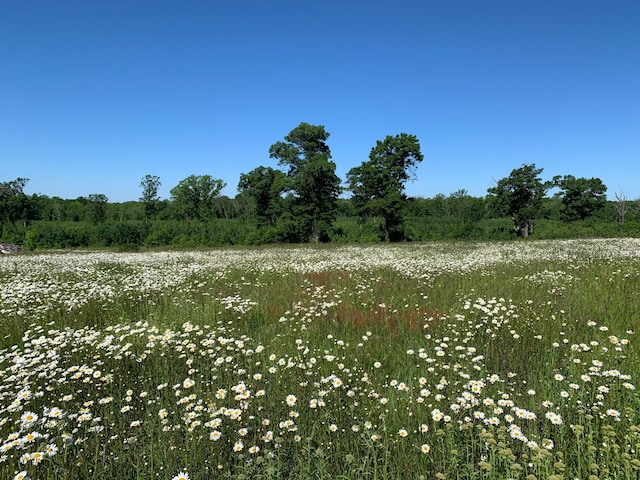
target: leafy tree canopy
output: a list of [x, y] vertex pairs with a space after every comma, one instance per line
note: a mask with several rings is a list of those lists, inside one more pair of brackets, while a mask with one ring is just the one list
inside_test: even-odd
[[191, 175], [182, 180], [170, 191], [171, 197], [175, 204], [176, 209], [180, 217], [190, 220], [199, 220], [203, 221], [215, 217], [215, 199], [226, 185], [224, 181], [214, 178], [209, 175]]
[[543, 182], [539, 176], [543, 172], [542, 168], [536, 168], [535, 164], [529, 164], [513, 170], [509, 176], [498, 181], [496, 185], [488, 189], [488, 194], [493, 195], [497, 206], [513, 219], [515, 234], [526, 237], [532, 232], [535, 218], [539, 215], [543, 199], [551, 184]]
[[406, 199], [404, 192], [406, 182], [415, 177], [415, 168], [423, 159], [418, 138], [412, 135], [402, 133], [395, 136], [388, 136], [382, 141], [378, 141], [371, 151], [368, 160], [350, 170], [347, 174], [347, 180], [349, 187], [353, 194], [354, 206], [360, 215], [379, 216], [384, 218], [383, 233], [385, 240], [400, 239], [401, 235], [402, 212]]
[[145, 210], [145, 219], [149, 219], [156, 211], [157, 204], [160, 199], [158, 193], [160, 185], [161, 187], [160, 177], [147, 174], [140, 182], [140, 186], [142, 189], [142, 195], [139, 200], [144, 204]]
[[331, 158], [330, 150], [326, 142], [330, 134], [325, 130], [324, 126], [318, 125], [311, 125], [303, 121], [299, 126], [292, 130], [289, 134], [284, 137], [285, 142], [279, 141], [272, 145], [269, 150], [270, 158], [277, 158], [280, 166], [285, 166], [289, 168], [288, 177], [295, 177], [299, 169], [309, 162], [322, 160], [327, 161]]
[[294, 214], [305, 231], [315, 242], [325, 236], [336, 214], [336, 204], [340, 191], [340, 180], [335, 173], [336, 165], [332, 162], [330, 150], [326, 142], [329, 136], [323, 126], [309, 124], [303, 122], [284, 137], [284, 141], [277, 142], [271, 146], [269, 151], [270, 157], [279, 160], [279, 165], [288, 167], [287, 175], [288, 181], [287, 190], [291, 191], [296, 198], [294, 205]]
[[572, 175], [566, 175], [562, 177], [556, 176], [553, 180], [553, 185], [559, 187], [561, 191], [556, 195], [561, 198], [563, 216], [570, 221], [579, 220], [583, 220], [604, 209], [606, 202], [606, 192], [607, 188], [604, 184], [601, 179], [597, 178], [588, 179], [583, 177], [577, 178]]
[[24, 188], [30, 180], [26, 178], [18, 178], [14, 180], [0, 183], [0, 222], [5, 222], [13, 224], [19, 220], [28, 221], [30, 216], [31, 206], [28, 196], [24, 192]]
[[287, 180], [286, 176], [282, 171], [267, 167], [260, 166], [246, 174], [241, 174], [238, 186], [239, 195], [251, 198], [253, 200], [256, 214], [260, 221], [270, 224], [274, 224], [279, 215], [282, 213], [282, 194], [286, 190]]
[[103, 222], [106, 218], [106, 206], [108, 202], [108, 197], [103, 194], [95, 193], [93, 194], [89, 194], [87, 198], [87, 202], [89, 219], [92, 223], [98, 223]]

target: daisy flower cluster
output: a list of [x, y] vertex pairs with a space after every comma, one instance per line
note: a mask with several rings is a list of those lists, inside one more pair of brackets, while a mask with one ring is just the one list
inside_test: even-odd
[[[378, 468], [381, 477], [409, 471], [416, 476], [470, 477], [480, 469], [487, 478], [546, 478], [551, 476], [633, 478], [640, 472], [639, 399], [636, 385], [638, 354], [632, 320], [574, 315], [573, 295], [588, 282], [632, 302], [638, 299], [628, 285], [640, 285], [639, 242], [623, 240], [461, 246], [435, 245], [324, 249], [290, 249], [132, 254], [84, 253], [0, 257], [0, 305], [8, 333], [0, 347], [0, 478], [113, 478], [127, 474], [122, 465], [135, 465], [139, 477], [190, 480], [220, 476], [281, 476], [289, 474], [365, 477]], [[449, 282], [460, 282], [448, 306], [441, 300]], [[541, 270], [522, 276], [522, 268], [536, 261]], [[597, 259], [602, 259], [604, 275], [590, 273]], [[481, 294], [490, 289], [509, 291], [503, 296]], [[506, 280], [496, 284], [497, 270]]]

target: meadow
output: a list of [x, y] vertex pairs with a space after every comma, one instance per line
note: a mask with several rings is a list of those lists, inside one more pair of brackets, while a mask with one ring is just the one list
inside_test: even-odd
[[0, 256], [0, 479], [281, 479], [637, 479], [640, 475], [640, 399], [636, 385], [640, 369], [640, 352], [636, 331], [640, 318], [640, 239], [610, 239], [487, 243], [439, 243], [363, 246], [297, 247], [120, 253], [110, 252], [64, 252]]

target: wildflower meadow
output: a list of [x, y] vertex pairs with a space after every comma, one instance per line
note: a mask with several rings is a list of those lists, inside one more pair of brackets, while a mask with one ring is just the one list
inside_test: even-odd
[[313, 479], [636, 479], [640, 477], [640, 399], [637, 388], [640, 356], [636, 330], [640, 321], [640, 239], [611, 239], [490, 243], [443, 243], [334, 247], [294, 247], [121, 253], [107, 252], [62, 252], [0, 256], [0, 479], [158, 479], [171, 480], [308, 478]]

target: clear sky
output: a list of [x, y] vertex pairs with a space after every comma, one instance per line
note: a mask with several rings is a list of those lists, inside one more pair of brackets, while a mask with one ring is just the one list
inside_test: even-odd
[[26, 192], [71, 198], [102, 192], [113, 202], [136, 200], [141, 196], [140, 181], [147, 173], [161, 177], [161, 196], [168, 199], [170, 189], [189, 175], [211, 175], [228, 183], [223, 193], [234, 197], [240, 174], [261, 166], [278, 167], [268, 154], [269, 147], [302, 122], [324, 125], [339, 177], [344, 180], [347, 171], [367, 158], [376, 141], [402, 132], [418, 136], [425, 159], [417, 170], [418, 179], [406, 187], [408, 195], [430, 197], [465, 189], [473, 196], [484, 196], [489, 186], [526, 162], [544, 168], [543, 179], [566, 174], [604, 180], [610, 199], [619, 192], [631, 199], [640, 198], [640, 1], [636, 0], [397, 0], [393, 1], [93, 0], [0, 0], [0, 181], [29, 177]]

